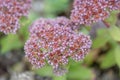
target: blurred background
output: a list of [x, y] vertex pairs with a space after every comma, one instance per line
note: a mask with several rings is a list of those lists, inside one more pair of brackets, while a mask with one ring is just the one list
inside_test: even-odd
[[[41, 17], [50, 18], [54, 18], [60, 16], [65, 16], [69, 18], [72, 7], [73, 0], [33, 0], [32, 4], [32, 8], [29, 15], [28, 14], [28, 18], [21, 18], [20, 22], [22, 27], [18, 30], [17, 34], [13, 34], [5, 35], [2, 33], [0, 33], [0, 80], [120, 80], [120, 15], [119, 11], [115, 11], [111, 12], [111, 16], [107, 19], [105, 21], [107, 22], [104, 22], [100, 21], [94, 24], [88, 26], [82, 25], [81, 26], [80, 31], [91, 36], [93, 43], [91, 50], [88, 55], [87, 55], [83, 61], [77, 63], [71, 60], [69, 64], [69, 70], [67, 74], [63, 76], [58, 77], [53, 74], [50, 66], [47, 66], [41, 69], [33, 69], [31, 64], [25, 59], [24, 54], [25, 56], [24, 49], [24, 45], [29, 36], [28, 29], [29, 31], [29, 27], [33, 22], [33, 21]], [[109, 24], [111, 26], [105, 26]]]

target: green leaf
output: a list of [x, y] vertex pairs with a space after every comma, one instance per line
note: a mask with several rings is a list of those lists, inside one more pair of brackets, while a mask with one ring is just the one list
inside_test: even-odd
[[40, 75], [43, 76], [47, 76], [52, 77], [53, 76], [53, 72], [51, 67], [50, 66], [46, 66], [40, 69], [35, 69], [35, 72]]
[[101, 61], [100, 66], [102, 69], [106, 69], [111, 67], [115, 65], [116, 63], [114, 53], [115, 55], [114, 50], [113, 48], [112, 50], [111, 50], [104, 55], [103, 56]]
[[20, 33], [17, 35], [21, 36], [21, 37], [24, 43], [28, 38], [29, 34], [29, 28], [32, 23], [37, 17], [37, 15], [35, 15], [35, 14], [31, 12], [27, 18], [26, 17], [22, 17], [20, 21], [21, 27], [22, 28], [20, 28], [18, 33]]
[[9, 35], [8, 35], [3, 38], [2, 38], [0, 43], [2, 47], [1, 48], [1, 52], [4, 53], [5, 53], [13, 49], [18, 49], [22, 47], [23, 45], [20, 40], [18, 36], [18, 35], [11, 34]]
[[115, 57], [117, 65], [120, 67], [120, 46], [118, 44], [115, 49]]
[[84, 63], [88, 65], [89, 66], [90, 65], [97, 59], [99, 51], [101, 50], [97, 49], [94, 49], [90, 51], [88, 55], [87, 54], [84, 60]]
[[116, 11], [112, 11], [110, 16], [108, 16], [110, 17], [105, 20], [111, 24], [109, 25], [115, 25], [117, 20], [117, 16], [116, 15], [120, 12], [118, 11], [114, 10]]
[[[48, 64], [48, 66], [46, 66], [40, 69], [36, 69], [34, 70], [35, 72], [36, 73], [42, 76], [48, 76], [53, 78], [53, 80], [66, 80], [67, 79], [66, 74], [65, 74], [61, 76], [56, 76], [53, 72], [52, 66], [51, 68]], [[67, 69], [70, 67], [68, 66], [64, 67]]]
[[109, 30], [109, 32], [112, 37], [115, 41], [120, 41], [120, 29], [118, 27], [114, 26], [112, 26]]
[[89, 32], [84, 26], [81, 30], [81, 32], [83, 32], [85, 34], [89, 34]]
[[21, 18], [20, 22], [21, 26], [21, 29], [20, 27], [18, 34], [19, 32], [18, 36], [19, 34], [23, 39], [24, 42], [27, 40], [29, 32], [28, 31], [28, 27], [29, 27], [31, 23], [29, 22], [31, 22], [30, 19], [26, 18], [22, 17], [24, 18]]
[[81, 65], [76, 65], [72, 66], [72, 64], [69, 69], [69, 71], [68, 76], [67, 74], [68, 79], [75, 80], [91, 80], [93, 77], [94, 76], [91, 70], [88, 68]]
[[53, 76], [53, 80], [67, 80], [67, 79], [66, 75], [62, 75], [64, 76]]
[[98, 33], [97, 37], [93, 40], [93, 44], [92, 47], [95, 48], [100, 48], [104, 46], [110, 39], [110, 38], [109, 34], [106, 33], [109, 32], [105, 29], [100, 29], [98, 32]]
[[68, 4], [69, 0], [45, 0], [45, 9], [46, 13], [51, 14], [55, 13], [55, 14], [59, 12], [67, 10], [68, 6]]

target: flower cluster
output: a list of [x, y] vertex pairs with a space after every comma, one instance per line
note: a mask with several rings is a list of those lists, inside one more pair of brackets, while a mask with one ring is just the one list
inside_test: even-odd
[[71, 12], [71, 17], [70, 17], [72, 22], [74, 22], [78, 24], [90, 24], [96, 22], [100, 20], [103, 20], [109, 16], [111, 10], [120, 10], [120, 0], [74, 0], [74, 2], [73, 6], [74, 6], [72, 11]]
[[109, 0], [105, 2], [109, 3], [108, 4], [108, 9], [113, 10], [120, 10], [120, 0]]
[[49, 19], [48, 17], [48, 19], [42, 18], [42, 21], [41, 19], [34, 22], [34, 24], [32, 24], [33, 25], [29, 28], [30, 34], [32, 34], [36, 31], [33, 29], [31, 29], [36, 27], [33, 27], [35, 23], [36, 24], [37, 22], [37, 24], [42, 25], [41, 21], [42, 22], [46, 22], [48, 24], [53, 24], [51, 25], [57, 24], [62, 27], [68, 27], [72, 29], [72, 30], [76, 30], [79, 26], [77, 26], [73, 23], [67, 18], [62, 16], [63, 17], [58, 17], [54, 19], [53, 17], [53, 19]]
[[0, 0], [0, 32], [4, 32], [6, 34], [11, 33], [15, 33], [20, 26], [19, 21], [19, 19], [23, 16], [27, 16], [28, 15], [28, 11], [30, 7], [31, 1], [32, 0]]
[[65, 26], [71, 28], [73, 30], [77, 30], [79, 27], [79, 25], [77, 25], [69, 19], [65, 17], [58, 17], [55, 19], [53, 19], [54, 22], [59, 24], [59, 25], [64, 27]]
[[62, 20], [58, 21], [57, 19], [55, 24], [54, 21], [56, 20], [43, 19], [42, 18], [38, 20], [31, 26], [30, 33], [30, 37], [26, 43], [24, 48], [25, 50], [26, 56], [31, 63], [37, 68], [39, 68], [43, 67], [46, 63], [46, 62], [52, 66], [57, 75], [61, 75], [65, 72], [66, 72], [62, 66], [68, 64], [68, 59], [71, 58], [76, 61], [79, 61], [83, 59], [84, 57], [88, 52], [91, 46], [91, 41], [89, 37], [90, 36], [85, 35], [81, 33], [78, 34], [73, 31], [70, 27], [65, 27], [67, 26], [62, 27], [64, 22]]
[[[75, 32], [75, 28], [76, 30], [80, 24], [90, 24], [96, 22], [100, 20], [104, 20], [106, 18], [110, 15], [110, 11], [115, 10], [120, 10], [120, 0], [74, 0], [73, 9], [71, 12], [71, 14], [70, 19], [69, 19], [65, 17], [59, 17], [55, 19], [47, 19], [41, 18], [35, 21], [31, 26], [29, 30], [30, 34], [30, 36], [26, 43], [25, 44], [24, 48], [26, 55], [27, 58], [32, 65], [37, 68], [40, 68], [46, 65], [46, 62], [53, 67], [53, 72], [57, 75], [61, 75], [67, 72], [65, 65], [68, 64], [70, 58], [76, 61], [84, 60], [83, 59], [84, 57], [88, 52], [91, 46], [92, 42], [89, 36], [82, 34], [84, 33]], [[31, 0], [0, 0], [0, 32], [4, 32], [5, 34], [12, 33], [16, 33], [17, 29], [21, 27], [20, 26], [19, 21], [22, 16], [27, 16], [28, 14], [28, 12], [31, 6]]]

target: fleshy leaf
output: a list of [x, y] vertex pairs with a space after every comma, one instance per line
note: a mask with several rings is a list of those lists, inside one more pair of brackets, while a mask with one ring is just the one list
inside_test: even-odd
[[112, 26], [109, 30], [109, 32], [113, 39], [117, 41], [120, 41], [120, 28], [116, 27], [117, 26]]
[[[68, 76], [67, 74], [68, 79], [75, 80], [92, 80], [94, 76], [94, 75], [91, 69], [88, 68], [84, 66], [80, 65], [71, 65], [69, 69], [69, 71]], [[74, 64], [76, 64], [75, 62]]]
[[114, 49], [111, 50], [104, 55], [103, 55], [100, 65], [102, 69], [106, 69], [111, 67], [115, 65], [116, 64], [115, 59], [115, 54], [114, 56], [115, 52], [114, 54]]
[[3, 38], [2, 38], [0, 43], [2, 47], [1, 48], [1, 52], [4, 53], [5, 53], [13, 49], [18, 49], [22, 47], [23, 45], [24, 44], [20, 41], [20, 37], [17, 35], [12, 34], [8, 35]]
[[93, 41], [93, 43], [92, 47], [95, 48], [100, 48], [104, 46], [110, 39], [110, 37], [106, 29], [100, 29], [99, 31], [98, 29], [97, 36]]
[[120, 67], [120, 46], [118, 44], [115, 49], [115, 57], [117, 65]]

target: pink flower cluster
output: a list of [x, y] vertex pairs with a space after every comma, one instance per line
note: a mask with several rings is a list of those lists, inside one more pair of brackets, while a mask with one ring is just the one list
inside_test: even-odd
[[103, 20], [109, 16], [111, 10], [120, 10], [120, 0], [74, 0], [73, 9], [71, 13], [71, 17], [70, 17], [72, 22], [74, 22], [78, 24], [90, 24], [96, 22], [100, 20]]
[[[82, 34], [84, 33], [75, 32], [74, 30], [81, 24], [90, 24], [96, 22], [100, 20], [103, 20], [109, 16], [111, 10], [120, 10], [120, 0], [74, 0], [73, 9], [71, 13], [70, 19], [69, 19], [65, 17], [59, 17], [55, 19], [47, 19], [41, 18], [35, 21], [31, 26], [29, 30], [30, 34], [30, 36], [26, 43], [25, 44], [24, 48], [26, 55], [27, 58], [32, 65], [37, 68], [40, 68], [46, 65], [46, 63], [47, 63], [52, 66], [53, 70], [53, 72], [57, 75], [62, 75], [66, 72], [67, 72], [66, 68], [64, 66], [69, 63], [69, 58], [74, 59], [72, 60], [78, 61], [83, 60], [84, 57], [88, 52], [91, 46], [92, 42], [89, 36]], [[21, 27], [20, 26], [19, 21], [22, 16], [27, 16], [28, 14], [28, 12], [31, 6], [31, 0], [0, 0], [0, 32], [4, 32], [6, 34], [12, 33], [16, 33], [17, 29]]]
[[[46, 63], [46, 62], [52, 66], [57, 75], [61, 75], [65, 72], [66, 72], [61, 66], [68, 64], [69, 57], [76, 61], [79, 61], [83, 59], [84, 57], [88, 52], [91, 46], [91, 42], [90, 37], [81, 33], [76, 33], [69, 27], [63, 24], [65, 23], [65, 22], [59, 18], [58, 20], [58, 18], [54, 20], [46, 19], [42, 19], [42, 18], [38, 20], [33, 24], [32, 25], [30, 29], [30, 37], [26, 43], [24, 48], [25, 50], [26, 56], [31, 63], [37, 68], [39, 68], [43, 67]], [[56, 24], [55, 22], [56, 20]]]
[[20, 28], [19, 19], [23, 16], [27, 16], [28, 15], [28, 11], [30, 8], [31, 4], [31, 0], [0, 0], [0, 32], [4, 32], [5, 34], [12, 33], [16, 33], [17, 29]]
[[53, 24], [51, 25], [57, 24], [62, 27], [68, 27], [72, 29], [72, 30], [76, 30], [79, 26], [77, 26], [73, 23], [70, 21], [71, 20], [67, 18], [62, 16], [63, 17], [58, 17], [54, 19], [51, 19], [47, 18], [49, 19], [42, 18], [42, 20], [39, 20], [35, 21], [34, 24], [31, 24], [33, 25], [30, 27], [29, 32], [30, 30], [30, 34], [33, 34], [35, 30], [31, 28], [33, 28], [35, 27], [31, 27], [33, 26], [34, 26], [35, 23], [36, 24], [37, 23], [38, 24], [39, 22], [39, 25], [42, 25], [41, 21], [44, 22], [44, 21], [48, 24]]

